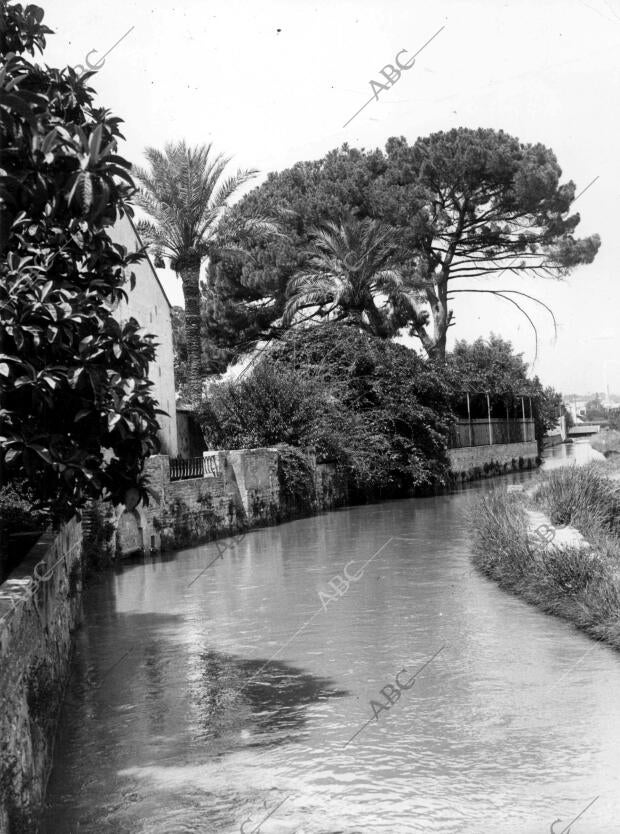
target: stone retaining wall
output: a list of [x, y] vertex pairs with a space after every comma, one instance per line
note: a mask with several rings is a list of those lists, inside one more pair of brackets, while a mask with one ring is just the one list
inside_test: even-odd
[[209, 476], [171, 482], [169, 478], [169, 463], [168, 458], [152, 459], [148, 469], [152, 485], [162, 498], [148, 507], [147, 515], [155, 540], [155, 548], [165, 550], [189, 545], [231, 533], [246, 526], [246, 513], [239, 494], [233, 470], [229, 463], [225, 452], [210, 453]]
[[118, 508], [116, 520], [117, 532], [116, 552], [119, 558], [140, 550], [149, 551], [168, 550], [192, 545], [252, 527], [276, 523], [304, 512], [320, 511], [345, 504], [347, 499], [346, 485], [332, 463], [317, 463], [311, 455], [305, 456], [310, 471], [309, 488], [314, 496], [305, 508], [296, 508], [290, 504], [280, 482], [279, 465], [281, 451], [276, 448], [206, 452], [205, 477], [170, 481], [169, 457], [163, 455], [153, 456], [145, 464], [152, 498], [148, 506], [129, 511], [122, 507]]
[[69, 671], [73, 630], [79, 622], [81, 589], [82, 526], [73, 519], [58, 532], [45, 533], [28, 556], [0, 587], [0, 816], [0, 834], [37, 831], [36, 816], [43, 801], [49, 772], [54, 735], [62, 695]]
[[492, 469], [522, 468], [535, 466], [538, 453], [537, 442], [532, 442], [475, 446], [448, 450], [452, 473], [462, 477], [475, 477]]

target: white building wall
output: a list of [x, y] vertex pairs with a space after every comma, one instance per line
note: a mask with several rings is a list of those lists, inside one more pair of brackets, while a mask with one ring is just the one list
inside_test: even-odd
[[[160, 428], [161, 453], [175, 457], [177, 452], [176, 404], [171, 316], [170, 305], [150, 260], [148, 258], [132, 267], [136, 277], [135, 287], [132, 291], [128, 283], [125, 289], [128, 295], [128, 302], [120, 302], [115, 315], [119, 322], [125, 322], [132, 317], [140, 323], [145, 333], [153, 333], [158, 343], [156, 360], [149, 368], [149, 377], [154, 384], [153, 395], [158, 400], [160, 408], [166, 412], [168, 416], [159, 416]], [[110, 238], [133, 252], [142, 247], [133, 222], [125, 215], [110, 231]]]

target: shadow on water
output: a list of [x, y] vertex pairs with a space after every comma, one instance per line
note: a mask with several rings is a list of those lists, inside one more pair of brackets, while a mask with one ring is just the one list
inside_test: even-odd
[[[89, 588], [85, 597], [86, 621], [76, 635], [75, 651], [63, 706], [58, 754], [73, 744], [87, 752], [92, 746], [91, 732], [99, 725], [114, 741], [114, 765], [123, 767], [124, 747], [138, 758], [144, 731], [161, 738], [172, 738], [184, 723], [189, 733], [191, 748], [219, 756], [247, 747], [272, 748], [301, 738], [309, 707], [351, 694], [345, 689], [336, 689], [332, 678], [309, 673], [305, 668], [267, 657], [250, 659], [237, 654], [217, 651], [205, 644], [204, 637], [197, 644], [186, 640], [186, 620], [177, 614], [122, 612], [117, 609], [113, 577], [108, 575]], [[166, 745], [168, 754], [176, 755], [175, 745]]]
[[[149, 815], [152, 803], [163, 803], [161, 826], [151, 829], [158, 834], [175, 830], [172, 821], [176, 814], [208, 816], [211, 831], [229, 831], [239, 802], [253, 804], [264, 787], [257, 774], [258, 788], [238, 762], [239, 756], [283, 749], [306, 738], [311, 709], [350, 693], [337, 687], [330, 677], [311, 674], [305, 668], [278, 660], [252, 659], [206, 646], [204, 637], [188, 641], [187, 621], [175, 613], [129, 613], [117, 610], [112, 579], [107, 576], [86, 594], [87, 620], [76, 636], [76, 649], [61, 719], [43, 824], [44, 834], [126, 834], [141, 830], [138, 820]], [[212, 793], [237, 797], [224, 808], [213, 808]]]
[[349, 691], [333, 689], [333, 680], [309, 674], [300, 668], [279, 661], [249, 660], [209, 650], [201, 655], [202, 674], [199, 684], [198, 702], [202, 711], [202, 739], [216, 740], [229, 733], [232, 725], [238, 733], [241, 715], [243, 724], [252, 728], [252, 741], [243, 743], [243, 747], [273, 747], [300, 738], [300, 732], [305, 724], [308, 706], [331, 698], [349, 696]]

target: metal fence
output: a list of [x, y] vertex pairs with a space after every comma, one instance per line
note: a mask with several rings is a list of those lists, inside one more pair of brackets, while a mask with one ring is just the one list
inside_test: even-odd
[[170, 480], [175, 481], [194, 478], [200, 478], [204, 477], [204, 461], [202, 456], [188, 459], [176, 458], [170, 458]]
[[202, 457], [184, 458], [170, 458], [170, 480], [175, 481], [198, 478], [215, 478], [221, 475], [220, 467], [219, 452], [213, 453], [203, 453]]
[[535, 421], [530, 419], [524, 420], [479, 419], [469, 421], [460, 419], [454, 426], [449, 441], [449, 448], [458, 448], [487, 445], [510, 444], [515, 443], [530, 442], [535, 440]]

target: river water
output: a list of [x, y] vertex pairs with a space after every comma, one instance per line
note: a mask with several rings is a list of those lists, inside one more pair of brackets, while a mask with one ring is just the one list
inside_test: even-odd
[[[346, 509], [250, 533], [201, 575], [218, 551], [211, 544], [125, 565], [88, 590], [49, 786], [45, 834], [329, 834], [435, 832], [546, 834], [555, 819], [557, 834], [595, 798], [599, 797], [574, 825], [571, 834], [605, 834], [620, 828], [620, 656], [504, 592], [470, 568], [469, 512], [481, 493], [497, 484], [497, 478], [450, 495], [395, 501]], [[566, 463], [567, 446], [551, 451], [547, 466]], [[527, 482], [535, 474], [521, 473], [501, 478], [502, 483]], [[581, 444], [569, 453], [586, 458], [589, 451]], [[404, 688], [396, 695], [395, 676]]]

